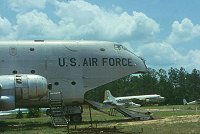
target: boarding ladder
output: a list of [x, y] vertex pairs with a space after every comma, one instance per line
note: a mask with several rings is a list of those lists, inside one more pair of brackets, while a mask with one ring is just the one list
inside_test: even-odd
[[69, 123], [69, 120], [65, 118], [64, 106], [63, 101], [62, 92], [49, 92], [49, 98], [50, 114], [52, 122], [52, 123], [54, 126], [55, 127], [68, 127]]

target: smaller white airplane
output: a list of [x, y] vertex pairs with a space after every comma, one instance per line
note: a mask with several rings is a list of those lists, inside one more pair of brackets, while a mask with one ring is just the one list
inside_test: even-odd
[[[26, 108], [17, 108], [17, 109], [5, 111], [0, 111], [0, 116], [5, 115], [18, 114], [19, 110], [20, 111], [23, 113], [28, 113], [29, 110]], [[45, 111], [49, 108], [41, 108], [42, 111], [47, 112]]]
[[0, 117], [2, 115], [6, 115], [17, 114], [19, 110], [23, 113], [28, 113], [28, 109], [24, 108], [19, 109], [18, 107], [17, 109], [6, 111], [0, 111]]
[[183, 99], [183, 104], [186, 105], [193, 105], [200, 104], [200, 99], [195, 100], [190, 102], [187, 102], [186, 99]]
[[139, 100], [149, 102], [159, 102], [157, 103], [164, 101], [165, 99], [165, 98], [161, 96], [156, 94], [152, 95], [145, 95], [133, 96], [117, 97], [113, 97], [110, 91], [108, 90], [106, 90], [105, 93], [104, 99], [103, 103], [106, 104], [118, 106], [131, 107], [129, 106], [134, 107], [139, 107], [142, 105], [134, 103], [133, 101], [135, 100]]

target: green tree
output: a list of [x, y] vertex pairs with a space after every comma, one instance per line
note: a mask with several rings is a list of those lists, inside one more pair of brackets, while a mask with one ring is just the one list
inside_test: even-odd
[[23, 118], [23, 114], [21, 110], [19, 109], [17, 113], [16, 118], [19, 118], [17, 119], [22, 118]]
[[170, 68], [170, 70], [168, 72], [169, 77], [169, 81], [172, 86], [171, 89], [172, 87], [170, 94], [171, 92], [170, 98], [167, 98], [170, 100], [170, 104], [178, 104], [176, 103], [180, 100], [179, 96], [177, 96], [179, 93], [179, 89], [178, 91], [179, 85], [179, 75], [178, 77], [179, 70], [175, 68]]
[[179, 80], [179, 85], [178, 89], [179, 91], [179, 95], [177, 96], [179, 96], [181, 100], [180, 101], [182, 105], [182, 99], [185, 97], [186, 93], [186, 89], [187, 87], [186, 82], [187, 78], [186, 78], [188, 73], [186, 71], [183, 67], [181, 67], [178, 74]]
[[30, 118], [34, 118], [41, 117], [41, 113], [42, 113], [40, 109], [41, 108], [29, 108], [28, 111], [27, 117]]
[[92, 90], [86, 93], [85, 97], [88, 99], [100, 102], [103, 102], [104, 98], [104, 94], [105, 90], [110, 90], [113, 95], [117, 97], [120, 96], [140, 95], [147, 94], [160, 94], [160, 95], [165, 97], [166, 99], [165, 104], [182, 104], [182, 99], [185, 98], [189, 100], [194, 100], [198, 98], [200, 98], [200, 71], [196, 69], [193, 69], [191, 74], [186, 71], [182, 66], [180, 69], [174, 68], [170, 68], [167, 73], [166, 70], [160, 68], [157, 72], [155, 69], [148, 68], [148, 72], [144, 74], [136, 75], [130, 75], [102, 86]]
[[160, 95], [165, 97], [166, 100], [162, 103], [166, 104], [170, 104], [174, 102], [171, 100], [171, 94], [173, 87], [171, 83], [170, 84], [169, 79], [167, 73], [164, 69], [159, 69], [158, 73], [157, 71], [158, 75], [158, 81], [157, 94], [161, 94]]
[[196, 69], [193, 69], [191, 74], [188, 74], [186, 78], [186, 85], [187, 89], [186, 90], [186, 94], [185, 98], [189, 100], [189, 101], [196, 100], [198, 98], [200, 98], [200, 71]]
[[157, 91], [156, 87], [157, 89], [157, 73], [155, 69], [148, 68], [148, 72], [139, 76], [140, 82], [139, 81], [140, 85], [140, 86], [139, 88], [141, 92], [139, 93], [142, 94], [153, 94]]

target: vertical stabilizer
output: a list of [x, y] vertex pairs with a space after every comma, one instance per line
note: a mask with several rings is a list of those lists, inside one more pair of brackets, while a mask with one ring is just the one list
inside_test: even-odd
[[186, 105], [187, 105], [187, 103], [186, 99], [183, 99], [183, 104]]
[[104, 101], [108, 101], [115, 100], [115, 96], [114, 98], [109, 90], [106, 90], [104, 96]]

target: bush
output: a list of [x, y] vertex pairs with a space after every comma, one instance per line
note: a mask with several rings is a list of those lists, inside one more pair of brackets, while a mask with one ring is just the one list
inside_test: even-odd
[[17, 113], [16, 118], [19, 118], [17, 119], [22, 118], [23, 118], [23, 114], [21, 110], [19, 109]]
[[41, 110], [38, 108], [29, 108], [28, 111], [27, 117], [30, 118], [34, 118], [41, 117]]

